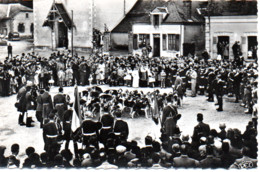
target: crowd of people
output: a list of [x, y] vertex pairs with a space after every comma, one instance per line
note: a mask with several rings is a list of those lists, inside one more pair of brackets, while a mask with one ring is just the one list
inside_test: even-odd
[[[66, 94], [62, 93], [62, 88], [59, 88], [59, 93], [54, 96], [44, 96], [45, 93], [48, 94], [48, 90], [42, 92], [37, 98], [37, 105], [36, 114], [43, 130], [44, 152], [38, 154], [32, 146], [26, 147], [26, 158], [19, 158], [19, 144], [13, 144], [11, 147], [11, 156], [4, 156], [6, 146], [0, 146], [0, 166], [10, 168], [94, 168], [98, 169], [125, 168], [221, 168], [229, 169], [254, 168], [257, 166], [257, 126], [255, 126], [253, 121], [249, 121], [245, 131], [243, 133], [237, 128], [226, 130], [225, 124], [219, 124], [220, 132], [203, 122], [203, 114], [197, 113], [197, 119], [198, 123], [194, 128], [192, 136], [181, 134], [181, 128], [178, 127], [178, 122], [181, 118], [176, 105], [177, 101], [174, 95], [170, 93], [161, 95], [159, 90], [150, 93], [146, 96], [140, 91], [135, 91], [131, 92], [119, 90], [118, 91], [109, 89], [105, 91], [96, 86], [81, 92], [80, 99], [79, 114], [83, 118], [81, 124], [78, 128], [73, 129], [72, 124], [73, 108], [75, 108]], [[145, 146], [139, 146], [137, 139], [129, 140], [129, 131], [134, 129], [129, 127], [125, 117], [131, 117], [132, 110], [137, 115], [143, 115], [148, 112], [148, 117], [154, 119], [155, 123], [160, 126], [161, 135], [159, 141], [148, 134], [144, 139]], [[149, 106], [145, 108], [138, 106], [140, 100], [145, 100]], [[137, 103], [131, 103], [132, 98], [128, 97], [133, 97]], [[29, 91], [31, 86], [27, 85], [25, 90]], [[68, 144], [73, 141], [73, 149]], [[62, 145], [65, 141], [65, 147], [61, 150]], [[41, 102], [39, 97], [46, 98]], [[42, 109], [38, 108], [42, 105]]]
[[233, 61], [225, 60], [212, 60], [188, 57], [179, 57], [171, 59], [163, 58], [150, 58], [147, 56], [129, 56], [125, 57], [103, 56], [91, 56], [88, 60], [85, 56], [79, 57], [72, 57], [70, 52], [64, 53], [52, 53], [49, 58], [43, 58], [33, 53], [23, 54], [20, 56], [12, 58], [7, 58], [1, 66], [0, 70], [0, 92], [2, 96], [6, 96], [17, 93], [18, 89], [28, 81], [30, 81], [39, 88], [44, 88], [51, 85], [58, 86], [72, 86], [76, 84], [82, 86], [95, 84], [100, 85], [108, 84], [110, 86], [127, 86], [136, 88], [143, 87], [155, 87], [168, 88], [174, 86], [175, 90], [178, 91], [180, 97], [184, 96], [186, 88], [191, 88], [193, 97], [194, 95], [208, 93], [209, 101], [213, 101], [213, 93], [217, 96], [220, 111], [223, 110], [222, 104], [223, 94], [236, 97], [236, 102], [242, 100], [241, 105], [247, 108], [246, 112], [252, 114], [253, 107], [255, 103], [258, 73], [257, 68], [257, 63], [247, 63], [238, 58]]
[[[18, 124], [30, 127], [33, 121], [32, 116], [33, 111], [43, 131], [44, 148], [45, 152], [40, 154], [36, 153], [33, 147], [26, 148], [27, 157], [23, 163], [19, 160], [19, 145], [15, 144], [11, 147], [12, 155], [4, 157], [5, 146], [0, 146], [0, 167], [17, 168], [53, 167], [58, 168], [82, 167], [87, 168], [127, 168], [142, 167], [165, 168], [177, 167], [192, 168], [256, 168], [257, 148], [256, 136], [257, 132], [257, 64], [238, 61], [218, 60], [212, 60], [188, 57], [179, 57], [171, 59], [163, 58], [151, 58], [137, 55], [124, 57], [104, 56], [93, 56], [89, 58], [72, 56], [69, 51], [65, 53], [52, 53], [49, 58], [44, 58], [32, 53], [25, 54], [5, 60], [1, 66], [0, 77], [2, 97], [17, 93], [17, 101], [15, 105], [19, 113]], [[193, 136], [182, 135], [177, 123], [181, 118], [181, 114], [178, 114], [178, 106], [182, 105], [183, 96], [187, 96], [187, 89], [191, 89], [191, 96], [206, 95], [209, 102], [214, 102], [214, 94], [217, 99], [218, 111], [223, 111], [223, 96], [236, 97], [235, 103], [239, 103], [246, 108], [245, 113], [252, 114], [252, 120], [248, 124], [244, 133], [237, 129], [226, 129], [224, 124], [219, 125], [222, 132], [218, 132], [203, 122], [203, 115], [199, 113], [197, 117], [198, 125], [194, 127]], [[160, 140], [156, 140], [150, 136], [145, 137], [145, 147], [140, 147], [136, 140], [128, 140], [129, 128], [127, 123], [123, 118], [127, 117], [134, 118], [140, 116], [151, 118], [160, 127], [161, 135]], [[92, 86], [79, 94], [79, 105], [68, 95], [63, 92], [63, 87], [76, 85]], [[155, 91], [145, 94], [139, 90], [131, 91], [119, 89], [102, 90], [99, 86], [106, 84], [114, 87], [121, 86], [138, 88], [143, 87], [157, 87]], [[77, 111], [81, 124], [76, 128], [72, 127], [73, 108]], [[59, 86], [59, 93], [53, 96], [49, 92], [50, 86]], [[173, 88], [170, 93], [161, 94], [158, 88], [167, 88]], [[69, 149], [69, 142], [73, 142], [74, 152]], [[65, 149], [60, 151], [62, 143], [65, 142]]]

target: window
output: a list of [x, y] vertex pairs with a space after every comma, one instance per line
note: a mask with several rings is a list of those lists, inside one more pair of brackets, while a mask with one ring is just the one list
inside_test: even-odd
[[171, 50], [179, 51], [179, 35], [173, 34], [169, 34], [168, 37], [168, 49]]
[[23, 33], [25, 32], [25, 28], [24, 23], [19, 23], [18, 28], [18, 32]]
[[139, 48], [142, 48], [147, 46], [150, 42], [150, 35], [148, 34], [139, 34]]
[[26, 14], [26, 18], [29, 18], [29, 14], [27, 12]]
[[153, 15], [154, 22], [153, 20], [154, 26], [159, 26], [159, 15]]
[[133, 37], [133, 49], [136, 49], [134, 50], [138, 49], [137, 36], [137, 34], [134, 34]]
[[163, 50], [167, 50], [167, 46], [166, 43], [167, 45], [167, 41], [166, 38], [167, 40], [167, 35], [165, 34], [163, 34]]
[[34, 25], [35, 24], [31, 23], [30, 28], [30, 32], [33, 33], [34, 31]]

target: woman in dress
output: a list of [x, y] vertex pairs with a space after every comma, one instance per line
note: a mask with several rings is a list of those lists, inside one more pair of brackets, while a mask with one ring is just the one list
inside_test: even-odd
[[132, 87], [137, 88], [139, 87], [139, 71], [137, 67], [136, 66], [132, 73], [133, 80]]

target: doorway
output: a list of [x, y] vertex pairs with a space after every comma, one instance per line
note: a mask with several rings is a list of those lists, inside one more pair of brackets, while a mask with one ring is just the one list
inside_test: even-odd
[[192, 55], [193, 58], [195, 54], [195, 43], [183, 43], [183, 56], [188, 56], [189, 54]]
[[257, 47], [258, 43], [257, 40], [257, 36], [248, 36], [248, 51], [251, 51], [252, 55], [247, 58], [251, 59], [249, 58], [256, 59], [257, 57]]
[[224, 57], [228, 58], [229, 56], [229, 36], [218, 36], [217, 50], [217, 54], [220, 55], [222, 56], [220, 57]]
[[160, 36], [154, 35], [154, 41], [153, 39], [154, 44], [153, 51], [153, 56], [156, 57], [160, 57]]
[[68, 46], [68, 30], [64, 23], [63, 22], [59, 22], [58, 25], [58, 47], [65, 47], [67, 50]]

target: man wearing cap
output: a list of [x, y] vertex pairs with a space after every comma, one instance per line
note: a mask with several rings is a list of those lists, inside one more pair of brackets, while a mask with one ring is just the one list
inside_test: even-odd
[[63, 94], [63, 89], [61, 86], [59, 89], [59, 93], [55, 95], [53, 99], [54, 101], [54, 106], [58, 113], [58, 116], [61, 121], [63, 121], [63, 114], [67, 109], [67, 95], [65, 94]]

